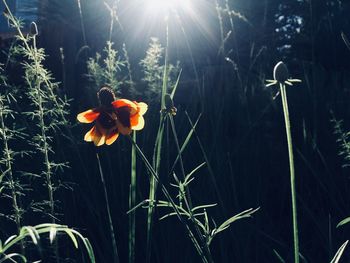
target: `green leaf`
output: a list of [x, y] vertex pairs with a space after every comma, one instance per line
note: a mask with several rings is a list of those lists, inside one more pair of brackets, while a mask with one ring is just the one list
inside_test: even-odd
[[26, 263], [27, 261], [27, 260], [25, 256], [18, 253], [10, 253], [12, 254], [8, 254], [3, 257], [0, 261], [0, 263], [4, 262], [9, 259], [13, 262], [19, 262], [11, 258], [18, 257], [22, 260], [22, 262]]
[[144, 200], [138, 204], [134, 207], [127, 211], [126, 214], [128, 214], [135, 211], [137, 208], [141, 207], [147, 203], [149, 203], [149, 200], [145, 199], [147, 200]]
[[273, 250], [273, 251], [276, 256], [281, 263], [285, 263], [285, 261], [278, 252], [274, 249]]
[[197, 210], [207, 208], [213, 207], [217, 205], [216, 203], [214, 204], [210, 204], [197, 206], [192, 209], [191, 211], [194, 212]]
[[341, 36], [345, 44], [350, 51], [350, 42], [347, 37], [343, 32], [341, 32]]
[[4, 247], [5, 246], [15, 238], [18, 236], [15, 235], [10, 236], [4, 243]]
[[78, 249], [78, 243], [76, 238], [72, 231], [73, 230], [66, 228], [68, 229], [63, 229], [63, 231], [67, 233], [67, 234], [71, 239], [76, 249], [77, 247]]
[[10, 170], [11, 169], [7, 169], [7, 170], [3, 172], [0, 176], [0, 182], [2, 182], [2, 181], [5, 176]]
[[343, 243], [336, 253], [334, 257], [331, 261], [331, 263], [338, 263], [349, 241], [348, 239], [347, 241]]
[[39, 235], [34, 227], [29, 226], [25, 226], [21, 228], [20, 235], [26, 235], [26, 231], [28, 233], [32, 240], [35, 245], [39, 244], [38, 243], [38, 239], [40, 239]]
[[350, 222], [350, 217], [348, 217], [344, 219], [338, 223], [336, 227], [337, 227], [337, 228], [346, 224]]
[[203, 163], [202, 163], [192, 170], [185, 178], [184, 183], [188, 184], [190, 181], [188, 183], [187, 181], [192, 175], [206, 164], [204, 161]]
[[195, 131], [195, 129], [201, 117], [201, 114], [200, 114], [197, 119], [196, 121], [192, 127], [185, 140], [181, 147], [180, 151], [177, 156], [172, 166], [171, 171], [173, 171], [174, 170], [176, 165], [179, 160], [179, 156], [183, 153], [193, 134]]
[[220, 225], [217, 229], [215, 233], [216, 234], [224, 230], [229, 227], [232, 223], [240, 219], [247, 218], [251, 217], [252, 214], [256, 212], [259, 208], [255, 209], [250, 208], [234, 216], [233, 216]]
[[179, 72], [177, 80], [172, 91], [170, 95], [171, 99], [173, 99], [178, 85], [179, 81], [182, 71], [182, 69], [180, 69], [180, 72]]
[[86, 248], [91, 262], [94, 263], [95, 263], [95, 257], [93, 251], [93, 249], [90, 242], [86, 237], [85, 239], [84, 237], [83, 242]]
[[49, 238], [50, 240], [50, 244], [52, 244], [54, 239], [55, 239], [57, 231], [56, 227], [51, 227], [50, 229]]

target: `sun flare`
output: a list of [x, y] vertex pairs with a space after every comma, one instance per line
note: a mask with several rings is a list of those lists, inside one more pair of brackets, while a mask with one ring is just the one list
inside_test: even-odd
[[175, 11], [179, 9], [188, 9], [190, 8], [191, 0], [147, 0], [147, 8], [149, 13], [155, 13], [153, 14], [163, 13], [167, 13], [171, 11]]

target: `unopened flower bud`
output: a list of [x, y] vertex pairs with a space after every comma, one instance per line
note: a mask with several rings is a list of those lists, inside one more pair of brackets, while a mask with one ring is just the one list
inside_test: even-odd
[[169, 94], [165, 94], [164, 98], [165, 100], [165, 110], [168, 114], [169, 113], [174, 116], [176, 115], [177, 110], [174, 106], [174, 105], [173, 101], [170, 95]]
[[273, 76], [275, 80], [281, 83], [283, 83], [288, 80], [289, 76], [289, 74], [287, 66], [281, 61], [275, 65], [273, 72]]
[[34, 36], [38, 35], [38, 30], [37, 26], [35, 22], [31, 22], [30, 27], [30, 33], [33, 37]]

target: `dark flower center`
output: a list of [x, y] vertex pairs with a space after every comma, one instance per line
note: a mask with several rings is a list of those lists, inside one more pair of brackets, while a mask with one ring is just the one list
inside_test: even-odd
[[116, 121], [114, 120], [110, 114], [104, 111], [102, 111], [99, 116], [98, 121], [101, 126], [106, 129], [109, 129], [115, 126], [116, 125]]
[[104, 106], [108, 107], [110, 106], [112, 102], [116, 100], [115, 95], [113, 91], [110, 87], [105, 86], [101, 88], [97, 94], [97, 96], [101, 105]]
[[125, 106], [126, 107], [121, 107], [117, 109], [116, 110], [117, 117], [121, 124], [125, 127], [126, 127], [130, 128], [131, 124], [130, 123], [130, 110], [129, 108]]

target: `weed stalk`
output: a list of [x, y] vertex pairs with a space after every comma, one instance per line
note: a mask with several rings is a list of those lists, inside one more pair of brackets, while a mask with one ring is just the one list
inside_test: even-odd
[[284, 115], [286, 132], [287, 138], [289, 158], [290, 173], [291, 189], [292, 206], [293, 228], [294, 250], [294, 262], [299, 263], [299, 242], [298, 235], [297, 212], [296, 195], [295, 182], [295, 175], [294, 164], [293, 147], [291, 134], [289, 114], [287, 98], [286, 89], [284, 83], [279, 83], [281, 92], [282, 102]]

